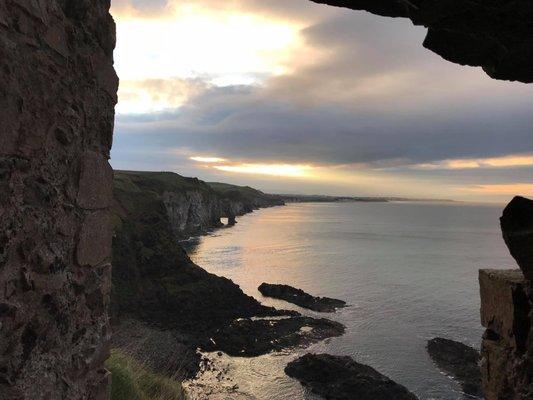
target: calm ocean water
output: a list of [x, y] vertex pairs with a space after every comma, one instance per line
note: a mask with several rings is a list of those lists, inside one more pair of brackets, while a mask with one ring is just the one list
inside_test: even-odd
[[[347, 325], [347, 333], [342, 337], [329, 340], [303, 350], [353, 356], [357, 361], [368, 364], [407, 387], [422, 399], [463, 399], [459, 386], [440, 372], [432, 363], [425, 350], [426, 341], [436, 335], [464, 342], [477, 348], [483, 331], [479, 322], [479, 292], [476, 272], [480, 268], [506, 268], [515, 266], [500, 236], [498, 221], [503, 206], [407, 202], [402, 203], [360, 203], [292, 204], [287, 206], [261, 210], [241, 218], [236, 226], [230, 229], [222, 229], [200, 239], [189, 251], [193, 260], [208, 271], [231, 279], [245, 291], [267, 305], [296, 309], [306, 314], [326, 316]], [[245, 398], [292, 400], [316, 398], [282, 373], [284, 365], [299, 354], [289, 352], [248, 359], [233, 359], [223, 356], [218, 359], [228, 378], [227, 392], [197, 395], [215, 399]], [[262, 282], [290, 284], [316, 295], [334, 297], [347, 301], [351, 306], [334, 314], [316, 314], [282, 302], [262, 297], [257, 288]]]

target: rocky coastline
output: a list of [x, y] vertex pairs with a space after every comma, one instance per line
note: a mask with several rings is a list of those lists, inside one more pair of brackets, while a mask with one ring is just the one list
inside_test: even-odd
[[128, 208], [137, 196], [146, 197], [148, 192], [164, 206], [169, 223], [175, 236], [182, 239], [190, 236], [203, 234], [212, 229], [223, 226], [221, 219], [227, 217], [229, 225], [236, 222], [236, 217], [250, 213], [258, 209], [285, 205], [284, 201], [280, 196], [267, 194], [252, 188], [220, 183], [208, 183], [195, 178], [186, 177], [170, 172], [118, 171], [114, 171], [114, 186], [115, 210], [119, 212], [124, 208]]
[[[297, 312], [266, 307], [245, 293], [229, 279], [210, 274], [192, 262], [179, 243], [185, 236], [197, 235], [221, 226], [220, 218], [242, 215], [258, 208], [282, 205], [283, 199], [251, 189], [222, 184], [208, 184], [193, 178], [186, 178], [170, 173], [120, 172], [115, 173], [113, 216], [115, 231], [113, 242], [113, 269], [111, 300], [113, 345], [162, 375], [184, 380], [194, 378], [210, 360], [203, 360], [197, 349], [206, 352], [223, 352], [232, 357], [254, 357], [290, 349], [303, 348], [325, 339], [343, 335], [345, 330], [343, 324], [327, 319], [304, 316]], [[401, 399], [416, 399], [407, 390], [374, 370], [349, 358], [326, 355], [308, 355], [286, 366], [287, 374], [312, 388], [314, 392], [333, 399], [353, 398], [354, 393], [376, 399], [395, 396]], [[317, 297], [287, 285], [273, 285], [264, 283], [258, 289], [263, 295], [278, 298], [317, 312], [333, 312], [347, 304], [341, 300]], [[436, 359], [451, 360], [457, 355], [447, 346], [431, 346], [427, 348], [435, 358], [437, 366], [454, 375], [462, 384], [466, 393], [476, 394], [479, 387], [479, 374], [472, 365], [460, 371], [460, 360], [451, 367]], [[315, 375], [321, 367], [336, 371], [334, 379], [324, 383]]]
[[[222, 351], [232, 356], [250, 357], [295, 347], [302, 347], [330, 337], [338, 336], [344, 333], [344, 326], [333, 321], [302, 316], [297, 312], [263, 306], [255, 299], [247, 295], [231, 280], [208, 273], [191, 261], [179, 243], [181, 238], [220, 226], [220, 218], [252, 211], [257, 208], [283, 205], [278, 198], [252, 189], [225, 185], [223, 190], [200, 181], [169, 173], [116, 172], [115, 178], [113, 216], [114, 225], [111, 312], [115, 346], [126, 351], [166, 375], [175, 376], [178, 372], [171, 359], [180, 359], [182, 378], [192, 378], [200, 369], [196, 349], [207, 351]], [[162, 338], [160, 347], [153, 340], [148, 354], [144, 352], [146, 336]], [[170, 341], [173, 346], [165, 346]]]

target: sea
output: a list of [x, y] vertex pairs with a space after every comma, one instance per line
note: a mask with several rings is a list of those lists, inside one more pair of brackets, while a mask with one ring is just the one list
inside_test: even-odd
[[[499, 221], [503, 206], [452, 202], [347, 202], [343, 203], [296, 203], [260, 210], [239, 218], [236, 226], [219, 230], [192, 240], [187, 249], [192, 260], [211, 273], [230, 278], [247, 293], [266, 305], [297, 310], [306, 315], [329, 318], [342, 323], [347, 327], [345, 336], [326, 340], [308, 348], [250, 358], [233, 358], [220, 353], [205, 355], [213, 361], [215, 373], [206, 373], [193, 383], [188, 384], [192, 399], [208, 399], [313, 400], [317, 398], [297, 382], [284, 374], [283, 369], [288, 362], [307, 352], [352, 356], [357, 361], [371, 366], [406, 387], [422, 400], [451, 400], [468, 398], [457, 383], [434, 365], [426, 350], [427, 340], [436, 337], [445, 337], [479, 348], [483, 329], [480, 324], [478, 270], [484, 268], [515, 268], [516, 264], [510, 256], [501, 237]], [[315, 313], [281, 301], [263, 297], [257, 289], [262, 282], [289, 284], [315, 295], [333, 297], [346, 301], [350, 306], [330, 314]]]

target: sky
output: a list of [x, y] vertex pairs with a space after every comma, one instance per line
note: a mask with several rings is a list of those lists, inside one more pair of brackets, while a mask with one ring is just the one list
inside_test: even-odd
[[112, 13], [118, 26], [115, 66], [121, 79], [111, 163], [115, 169], [169, 171], [206, 180], [248, 185], [273, 193], [444, 198], [471, 201], [505, 202], [517, 194], [533, 196], [533, 85], [492, 80], [479, 68], [458, 66], [421, 47], [426, 31], [407, 20], [383, 18], [363, 12], [325, 6], [305, 0], [112, 0]]

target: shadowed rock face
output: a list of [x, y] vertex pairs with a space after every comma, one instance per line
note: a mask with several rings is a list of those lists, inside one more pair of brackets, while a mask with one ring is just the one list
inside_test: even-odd
[[481, 386], [480, 357], [480, 352], [462, 343], [443, 338], [435, 338], [428, 341], [427, 346], [427, 350], [432, 359], [438, 367], [458, 380], [466, 394], [477, 397], [482, 396]]
[[488, 75], [494, 79], [513, 80], [529, 83], [533, 82], [533, 11], [533, 2], [528, 0], [349, 0], [313, 0], [315, 2], [361, 10], [384, 16], [409, 18], [416, 25], [422, 25], [429, 29], [423, 45], [449, 61], [463, 65], [481, 66]]
[[416, 396], [408, 391], [405, 387], [394, 382], [367, 365], [359, 364], [349, 357], [334, 356], [326, 354], [307, 354], [302, 357], [288, 364], [284, 371], [287, 375], [300, 381], [304, 386], [308, 386], [312, 392], [320, 395], [329, 400], [355, 400], [417, 400]]
[[0, 2], [0, 319], [0, 399], [49, 399], [82, 400], [107, 398], [108, 375], [102, 365], [107, 356], [108, 324], [107, 312], [110, 286], [111, 233], [107, 209], [111, 203], [112, 173], [107, 160], [112, 140], [114, 110], [118, 80], [113, 68], [112, 54], [115, 43], [115, 25], [109, 13], [109, 0], [5, 0]]
[[530, 280], [533, 280], [533, 201], [525, 198], [517, 196], [506, 207], [500, 220], [503, 237], [513, 257], [517, 262], [525, 277]]

